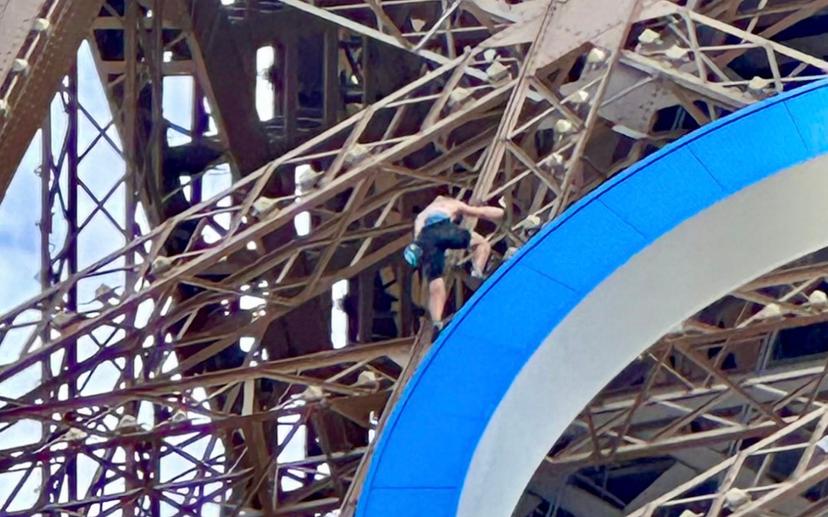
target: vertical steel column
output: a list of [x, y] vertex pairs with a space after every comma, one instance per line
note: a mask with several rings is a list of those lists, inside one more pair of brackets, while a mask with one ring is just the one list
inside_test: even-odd
[[[138, 7], [136, 2], [127, 2], [125, 17], [125, 26], [124, 33], [125, 47], [124, 58], [126, 62], [123, 107], [123, 121], [124, 133], [123, 152], [125, 160], [126, 174], [126, 208], [125, 219], [126, 237], [127, 242], [136, 236], [136, 230], [137, 192], [140, 187], [138, 180], [138, 167], [136, 161], [136, 144], [135, 139], [138, 77], [137, 68], [137, 33]], [[135, 256], [131, 255], [126, 258], [126, 290], [132, 290], [135, 284], [137, 276], [133, 268], [135, 261]]]
[[358, 317], [358, 339], [360, 343], [368, 343], [372, 341], [373, 333], [373, 312], [374, 290], [374, 279], [376, 272], [374, 269], [370, 268], [359, 275], [357, 283]]
[[[137, 38], [138, 6], [136, 2], [128, 2], [124, 15], [124, 58], [126, 62], [123, 107], [123, 151], [126, 175], [125, 180], [125, 244], [132, 240], [136, 235], [137, 192], [140, 187], [139, 168], [136, 162], [136, 116], [138, 89], [138, 79], [137, 60], [138, 51]], [[134, 254], [130, 254], [125, 257], [125, 276], [124, 295], [134, 290], [138, 277], [135, 267], [136, 262]], [[125, 451], [127, 471], [136, 473], [142, 463], [135, 460], [135, 447], [126, 446]], [[135, 385], [135, 358], [127, 358], [123, 374], [127, 386]], [[133, 504], [126, 504], [122, 510], [124, 517], [132, 517], [135, 513]], [[136, 415], [139, 409], [138, 403], [127, 406], [126, 412]], [[136, 313], [132, 312], [128, 316], [128, 323], [135, 322]], [[128, 477], [126, 483], [127, 490], [134, 488]]]
[[[151, 175], [149, 180], [156, 189], [153, 198], [153, 202], [159, 204], [154, 207], [159, 216], [159, 221], [163, 219], [163, 151], [166, 135], [166, 127], [163, 116], [163, 0], [152, 0], [152, 20], [151, 39], [148, 45], [144, 46], [144, 56], [149, 67], [151, 88], [151, 113], [152, 129], [148, 149], [151, 165]], [[160, 444], [158, 440], [153, 440], [150, 452], [149, 472], [145, 472], [145, 479], [152, 479], [155, 484], [160, 483]], [[160, 515], [160, 498], [156, 496], [150, 496], [150, 514], [155, 515]], [[150, 369], [156, 366], [144, 364], [144, 367]], [[155, 418], [159, 417], [156, 405]]]
[[[47, 113], [41, 129], [41, 210], [39, 226], [40, 234], [40, 283], [44, 290], [60, 283], [63, 278], [73, 276], [78, 270], [78, 177], [79, 154], [78, 149], [78, 113], [77, 64], [73, 63], [61, 88], [66, 116], [66, 127], [59, 158], [54, 160], [52, 121], [51, 112]], [[78, 500], [77, 466], [76, 454], [67, 452], [64, 465], [52, 475], [48, 460], [43, 464], [43, 488], [39, 499], [44, 502], [58, 502], [62, 491], [63, 483], [67, 483], [67, 496], [69, 500]], [[67, 314], [75, 314], [78, 309], [77, 286], [72, 284], [63, 294], [63, 298], [54, 298], [43, 311], [52, 312], [58, 307]], [[55, 247], [57, 255], [53, 257], [50, 239], [53, 226], [54, 211], [57, 207], [65, 221], [66, 233], [64, 244]], [[66, 353], [60, 370], [72, 372], [77, 368], [77, 342], [71, 339], [66, 346]], [[67, 383], [67, 399], [78, 397], [78, 385], [73, 376]], [[42, 368], [42, 382], [52, 377], [50, 366], [46, 363]], [[53, 326], [48, 324], [41, 334], [41, 339], [48, 342]], [[51, 434], [51, 424], [45, 424], [43, 428], [44, 436]], [[58, 390], [49, 395], [56, 399], [61, 396]]]
[[[204, 104], [206, 101], [206, 96], [203, 88], [196, 79], [193, 86], [193, 99], [191, 129], [191, 136], [193, 141], [202, 141], [208, 129], [209, 123], [209, 119], [206, 113]], [[196, 204], [202, 201], [203, 174], [198, 174], [191, 177], [191, 195], [190, 204]]]
[[52, 286], [52, 277], [50, 243], [49, 237], [52, 229], [52, 210], [51, 181], [54, 165], [51, 144], [52, 135], [51, 126], [51, 111], [48, 111], [41, 129], [41, 167], [40, 171], [41, 187], [41, 213], [39, 225], [40, 231], [40, 254], [41, 262], [39, 278], [42, 290], [46, 290]]
[[[163, 72], [162, 68], [163, 46], [163, 14], [162, 10], [163, 2], [159, 0], [153, 0], [151, 24], [149, 30], [142, 29], [141, 33], [142, 37], [141, 42], [144, 60], [148, 69], [151, 94], [151, 127], [148, 140], [143, 151], [144, 183], [149, 192], [147, 197], [152, 206], [146, 206], [147, 215], [152, 225], [160, 224], [163, 218], [161, 202], [163, 197], [162, 164], [163, 141], [166, 133], [166, 128], [163, 122]], [[138, 21], [144, 28], [143, 19]], [[139, 89], [136, 95], [141, 94]]]
[[[51, 123], [51, 110], [48, 110], [41, 129], [41, 165], [40, 169], [41, 191], [41, 211], [40, 220], [38, 225], [40, 233], [40, 268], [39, 279], [41, 288], [44, 292], [53, 285], [50, 241], [53, 213], [51, 186], [54, 167], [54, 163], [51, 142], [52, 138]], [[50, 503], [51, 490], [50, 461], [45, 458], [42, 462], [42, 482], [38, 505], [44, 505]], [[47, 381], [52, 377], [50, 365], [44, 362], [40, 372], [42, 381]], [[47, 422], [43, 422], [41, 427], [43, 437], [50, 436], [52, 425]], [[50, 328], [46, 326], [41, 334], [42, 342], [47, 342], [49, 338]]]
[[[66, 216], [67, 222], [66, 273], [70, 277], [77, 273], [78, 267], [77, 249], [78, 231], [78, 167], [79, 163], [78, 148], [78, 112], [77, 61], [74, 62], [68, 74], [66, 91], [68, 99], [67, 112], [66, 158], [67, 168], [67, 191]], [[67, 469], [66, 474], [69, 482], [68, 495], [71, 500], [78, 500], [77, 465], [77, 456], [74, 455], [67, 459]], [[77, 340], [72, 340], [66, 348], [66, 368], [71, 372], [77, 368]], [[78, 312], [78, 301], [76, 283], [66, 292], [66, 310], [73, 314]], [[78, 388], [76, 380], [68, 382], [68, 394], [70, 398], [78, 397]]]
[[340, 97], [338, 71], [339, 49], [339, 44], [338, 29], [334, 28], [324, 28], [323, 77], [323, 90], [324, 94], [323, 105], [323, 127], [328, 128], [333, 126], [337, 120], [337, 115], [340, 108]]
[[397, 284], [398, 284], [399, 307], [398, 316], [398, 331], [400, 336], [405, 336], [410, 335], [413, 331], [413, 314], [412, 291], [412, 272], [409, 266], [400, 259], [397, 259], [394, 263], [394, 270]]
[[376, 96], [376, 82], [374, 79], [374, 73], [373, 66], [377, 63], [372, 63], [372, 56], [374, 53], [374, 40], [364, 35], [361, 39], [362, 49], [360, 66], [362, 72], [363, 104], [366, 105], [371, 104], [377, 101]]
[[284, 44], [284, 62], [283, 71], [284, 75], [283, 86], [284, 84], [283, 110], [285, 134], [285, 141], [291, 146], [295, 144], [297, 133], [298, 78], [298, 60], [297, 43], [298, 39], [295, 34], [291, 33]]

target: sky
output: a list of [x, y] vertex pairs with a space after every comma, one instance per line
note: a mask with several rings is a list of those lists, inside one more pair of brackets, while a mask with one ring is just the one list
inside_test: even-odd
[[[0, 206], [0, 311], [5, 312], [37, 294], [40, 290], [39, 273], [41, 252], [39, 231], [41, 184], [39, 173], [41, 162], [41, 136], [38, 132], [26, 153]], [[101, 199], [115, 186], [105, 205], [118, 223], [123, 224], [125, 207], [124, 188], [121, 181], [125, 168], [117, 149], [121, 145], [115, 127], [110, 126], [106, 132], [112, 143], [100, 139], [83, 158], [79, 167], [79, 175], [94, 196]], [[78, 53], [78, 100], [100, 127], [106, 127], [112, 117], [88, 44], [84, 43]], [[110, 220], [98, 214], [80, 233], [78, 241], [79, 265], [80, 269], [124, 245], [123, 236]], [[191, 77], [167, 77], [164, 84], [163, 115], [176, 125], [189, 128], [193, 81]], [[23, 420], [7, 428], [0, 428], [0, 443], [11, 446], [37, 442], [41, 437], [41, 425], [35, 421]], [[82, 394], [86, 395], [110, 391], [117, 383], [118, 371], [113, 365], [95, 369]], [[0, 385], [0, 393], [8, 398], [20, 395], [38, 385], [41, 373], [37, 367]], [[123, 275], [114, 275], [79, 285], [79, 298], [82, 310], [101, 306], [93, 299], [95, 290], [102, 282], [115, 288], [123, 283]], [[226, 164], [208, 172], [202, 179], [205, 199], [227, 188], [232, 180]], [[62, 102], [56, 97], [52, 104], [53, 154], [58, 155], [67, 121]], [[0, 347], [0, 366], [15, 361], [21, 353], [23, 338], [22, 332], [18, 338], [10, 334]], [[36, 501], [40, 476], [32, 476], [10, 510], [25, 509]], [[82, 112], [79, 116], [79, 149], [82, 154], [100, 133]], [[332, 340], [336, 349], [345, 346], [347, 319], [334, 303]], [[272, 96], [268, 82], [260, 80], [257, 86], [257, 106], [263, 119], [272, 117]], [[304, 432], [300, 432], [279, 458], [283, 461], [294, 461], [304, 457]], [[169, 457], [162, 462], [162, 482], [190, 467], [188, 462]], [[88, 485], [96, 465], [92, 460], [80, 459], [79, 464], [80, 489], [82, 493]], [[66, 229], [59, 213], [54, 215], [51, 248], [62, 245]], [[16, 473], [0, 474], [0, 501], [4, 501], [20, 476]], [[79, 220], [84, 221], [96, 205], [85, 191], [79, 194]], [[168, 137], [171, 146], [186, 143], [190, 138], [170, 130]], [[296, 222], [298, 232], [310, 232], [308, 215], [300, 215]], [[152, 425], [152, 415], [148, 404], [139, 414], [139, 421], [148, 426]], [[207, 443], [206, 438], [188, 447], [187, 451], [199, 457]], [[80, 342], [79, 355], [91, 354], [97, 348], [90, 342]], [[347, 293], [347, 282], [340, 282], [333, 290], [334, 299]], [[273, 52], [265, 50], [260, 53], [259, 65], [266, 68]], [[204, 516], [218, 515], [218, 507], [205, 510]], [[140, 213], [138, 221], [146, 229], [146, 222]], [[172, 514], [171, 507], [166, 507], [162, 514]], [[168, 362], [171, 368], [176, 364], [173, 356]], [[283, 427], [279, 433], [282, 437], [289, 428]], [[177, 443], [189, 437], [182, 437], [170, 442]], [[39, 319], [39, 313], [27, 317]]]

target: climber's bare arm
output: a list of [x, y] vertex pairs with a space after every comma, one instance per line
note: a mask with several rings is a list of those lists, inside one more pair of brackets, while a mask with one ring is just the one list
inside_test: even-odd
[[500, 207], [480, 206], [472, 206], [457, 200], [458, 206], [458, 211], [464, 215], [467, 216], [485, 219], [495, 223], [497, 223], [503, 218], [504, 212]]

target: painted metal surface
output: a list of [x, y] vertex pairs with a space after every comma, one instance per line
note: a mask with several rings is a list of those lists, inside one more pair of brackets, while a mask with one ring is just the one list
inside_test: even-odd
[[45, 0], [30, 0], [26, 1], [12, 0], [2, 0], [0, 4], [0, 50], [0, 84], [5, 80], [12, 67], [13, 62], [29, 36], [35, 20], [45, 4]]
[[[604, 281], [627, 262], [682, 223], [717, 204], [727, 203], [738, 193], [783, 171], [828, 152], [828, 83], [822, 82], [759, 104], [710, 125], [638, 163], [585, 198], [548, 226], [496, 273], [455, 318], [432, 349], [397, 406], [379, 442], [358, 509], [358, 515], [436, 516], [455, 515], [464, 487], [475, 486], [476, 494], [482, 488], [467, 476], [480, 441], [501, 401], [518, 375], [548, 335]], [[496, 495], [498, 486], [487, 486], [487, 490]], [[547, 443], [556, 437], [538, 436]], [[652, 343], [641, 342], [641, 351]], [[617, 368], [622, 368], [627, 362], [619, 360]]]
[[[2, 198], [29, 143], [45, 117], [49, 104], [61, 79], [68, 71], [72, 63], [72, 59], [84, 37], [88, 34], [91, 23], [100, 10], [103, 0], [77, 0], [72, 2], [54, 3], [46, 15], [50, 25], [48, 29], [29, 41], [32, 25], [43, 2], [9, 1], [6, 8], [8, 19], [2, 24], [8, 24], [10, 31], [8, 35], [4, 33], [4, 27], [0, 25], [0, 47], [5, 52], [19, 52], [24, 42], [28, 42], [26, 56], [28, 65], [24, 73], [11, 76], [13, 82], [5, 81], [7, 71], [0, 62], [0, 78], [4, 89], [0, 94], [6, 104], [7, 111], [0, 120], [0, 192]], [[2, 60], [13, 60], [16, 55], [6, 54]], [[19, 40], [22, 44], [15, 48], [13, 44]]]

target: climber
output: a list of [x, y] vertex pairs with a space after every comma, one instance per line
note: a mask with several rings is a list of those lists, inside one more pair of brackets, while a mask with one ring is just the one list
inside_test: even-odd
[[472, 277], [482, 279], [491, 249], [490, 243], [478, 233], [467, 230], [458, 225], [455, 220], [463, 216], [485, 219], [496, 223], [502, 219], [504, 211], [500, 208], [484, 206], [471, 206], [461, 201], [445, 196], [438, 196], [423, 210], [419, 213], [415, 221], [414, 241], [404, 249], [404, 257], [407, 263], [413, 267], [422, 266], [429, 283], [429, 312], [436, 331], [443, 329], [442, 316], [447, 296], [445, 283], [442, 277], [445, 265], [445, 251], [449, 249], [472, 249]]

